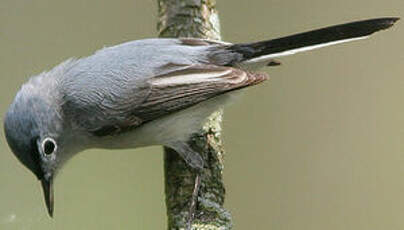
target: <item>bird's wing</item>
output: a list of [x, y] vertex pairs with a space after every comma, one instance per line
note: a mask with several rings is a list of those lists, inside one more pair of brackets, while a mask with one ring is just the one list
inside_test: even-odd
[[[145, 92], [141, 101], [138, 97], [131, 102], [130, 98], [116, 97], [109, 103], [123, 108], [109, 108], [99, 113], [105, 118], [98, 118], [104, 122], [96, 122], [97, 125], [88, 128], [87, 130], [95, 136], [101, 136], [116, 135], [133, 129], [145, 123], [175, 112], [192, 106], [226, 92], [257, 84], [267, 79], [266, 73], [250, 73], [236, 68], [211, 65], [196, 65], [184, 66], [172, 64], [168, 64], [165, 69], [170, 68], [174, 70], [167, 73], [149, 78], [143, 87], [142, 91]], [[107, 123], [105, 117], [111, 117]]]

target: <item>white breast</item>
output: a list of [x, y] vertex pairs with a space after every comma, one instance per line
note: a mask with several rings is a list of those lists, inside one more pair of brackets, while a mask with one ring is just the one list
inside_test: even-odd
[[130, 132], [113, 137], [109, 137], [104, 141], [101, 142], [102, 144], [101, 148], [114, 149], [134, 148], [155, 145], [166, 145], [171, 142], [176, 141], [187, 141], [192, 134], [199, 131], [206, 120], [210, 115], [228, 103], [232, 101], [233, 98], [239, 94], [238, 91], [222, 95], [200, 103], [187, 109], [180, 111], [156, 120], [149, 122]]

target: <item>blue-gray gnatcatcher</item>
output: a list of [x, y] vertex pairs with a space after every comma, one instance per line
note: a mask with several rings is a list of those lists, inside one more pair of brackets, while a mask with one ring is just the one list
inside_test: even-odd
[[235, 44], [190, 38], [178, 39], [150, 39], [133, 41], [100, 50], [91, 56], [79, 59], [70, 59], [48, 71], [31, 78], [21, 88], [10, 106], [4, 121], [4, 128], [8, 144], [17, 158], [41, 181], [49, 214], [53, 216], [53, 181], [56, 174], [66, 161], [77, 153], [90, 148], [120, 149], [156, 145], [164, 145], [176, 150], [191, 167], [199, 169], [203, 167], [203, 159], [186, 144], [190, 135], [199, 130], [204, 120], [232, 97], [229, 92], [260, 83], [268, 78], [265, 73], [250, 72], [261, 67], [279, 64], [274, 58], [335, 44], [366, 38], [374, 32], [391, 27], [399, 18], [379, 18], [334, 26], [286, 37], [253, 43]]

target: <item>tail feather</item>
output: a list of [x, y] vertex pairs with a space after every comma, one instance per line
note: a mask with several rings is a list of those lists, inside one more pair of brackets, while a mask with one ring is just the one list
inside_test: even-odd
[[387, 18], [379, 18], [354, 22], [333, 26], [289, 36], [260, 42], [240, 44], [236, 44], [228, 48], [230, 51], [238, 53], [242, 55], [242, 59], [241, 62], [248, 63], [254, 63], [269, 60], [273, 58], [290, 55], [297, 53], [332, 45], [366, 38], [370, 35], [378, 31], [390, 28], [400, 18], [392, 17]]

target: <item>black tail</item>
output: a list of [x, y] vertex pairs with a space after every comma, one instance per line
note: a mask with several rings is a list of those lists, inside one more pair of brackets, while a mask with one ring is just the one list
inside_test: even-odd
[[380, 18], [360, 21], [338, 25], [289, 36], [260, 42], [240, 44], [236, 44], [227, 48], [234, 52], [238, 53], [243, 55], [243, 61], [252, 61], [252, 59], [256, 59], [267, 60], [275, 57], [288, 55], [325, 46], [349, 41], [364, 38], [378, 31], [389, 28], [400, 18], [392, 17], [387, 18]]

